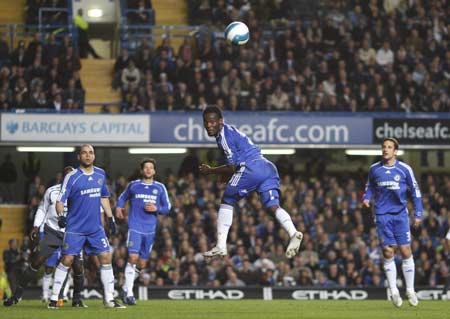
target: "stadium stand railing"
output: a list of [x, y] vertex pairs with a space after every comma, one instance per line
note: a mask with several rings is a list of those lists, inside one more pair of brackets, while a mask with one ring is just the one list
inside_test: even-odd
[[[200, 26], [178, 25], [155, 25], [155, 11], [150, 8], [143, 10], [133, 9], [127, 8], [126, 1], [124, 0], [120, 0], [120, 6], [121, 18], [119, 31], [120, 37], [120, 47], [124, 47], [129, 49], [132, 54], [139, 45], [141, 40], [145, 37], [150, 45], [155, 45], [155, 40], [159, 39], [163, 39], [168, 37], [173, 38], [182, 38], [191, 37], [197, 33], [200, 29]], [[144, 24], [134, 23], [130, 18], [131, 15], [137, 13], [146, 13], [148, 16], [148, 23]]]
[[138, 25], [125, 23], [121, 25], [120, 32], [120, 37], [121, 47], [126, 47], [132, 52], [134, 52], [141, 42], [143, 38], [147, 39], [150, 45], [154, 45], [156, 39], [173, 38], [189, 38], [195, 36], [200, 29], [200, 26], [176, 25]]
[[60, 39], [67, 35], [71, 37], [75, 50], [77, 47], [76, 42], [77, 40], [76, 29], [72, 23], [67, 25], [44, 25], [14, 24], [0, 24], [0, 33], [4, 35], [7, 42], [12, 52], [20, 40], [27, 40], [31, 39], [36, 32], [40, 32], [43, 36], [44, 42], [48, 35], [53, 33], [57, 39]]
[[[78, 37], [77, 34], [77, 30], [73, 22], [73, 8], [72, 1], [67, 1], [67, 7], [61, 7], [57, 8], [49, 7], [40, 7], [38, 13], [38, 25], [30, 24], [0, 24], [0, 33], [5, 35], [8, 39], [8, 43], [11, 51], [15, 48], [18, 41], [30, 39], [34, 33], [38, 32], [42, 34], [42, 38], [45, 40], [47, 35], [54, 34], [58, 40], [66, 35], [70, 35], [75, 51], [78, 47], [77, 42]], [[66, 23], [49, 23], [45, 19], [45, 13], [64, 13], [67, 15], [67, 19]]]
[[[43, 34], [52, 33], [59, 33], [65, 30], [72, 35], [72, 39], [74, 40], [77, 38], [77, 34], [76, 29], [72, 21], [73, 14], [71, 9], [67, 8], [48, 8], [44, 7], [39, 9], [39, 18], [38, 31]], [[51, 24], [44, 22], [43, 15], [49, 12], [60, 13], [62, 12], [67, 14], [67, 24]]]

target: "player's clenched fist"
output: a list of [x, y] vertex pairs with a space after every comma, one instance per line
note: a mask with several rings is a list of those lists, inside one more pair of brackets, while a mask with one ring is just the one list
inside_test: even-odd
[[123, 220], [125, 218], [124, 215], [124, 208], [118, 207], [117, 207], [115, 211], [115, 214], [118, 219]]
[[206, 174], [204, 175], [210, 174], [211, 168], [209, 165], [205, 164], [201, 164], [199, 167], [199, 172], [202, 174]]
[[364, 200], [363, 201], [363, 205], [366, 207], [370, 207], [370, 200], [366, 199]]
[[155, 205], [151, 203], [147, 203], [144, 208], [145, 211], [148, 212], [155, 212], [157, 211], [157, 207]]
[[31, 231], [29, 236], [31, 240], [31, 241], [35, 241], [38, 237], [39, 229], [39, 227], [33, 227]]

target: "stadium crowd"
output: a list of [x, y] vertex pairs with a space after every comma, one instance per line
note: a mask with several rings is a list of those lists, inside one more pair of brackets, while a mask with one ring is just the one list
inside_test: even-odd
[[[360, 197], [363, 191], [366, 172], [328, 173], [322, 168], [314, 167], [309, 170], [311, 175], [295, 175], [288, 159], [283, 156], [277, 163], [282, 179], [283, 207], [290, 212], [294, 223], [305, 235], [300, 254], [292, 260], [286, 259], [284, 252], [287, 235], [264, 210], [255, 194], [238, 203], [228, 241], [228, 257], [207, 263], [202, 255], [215, 241], [215, 228], [220, 195], [225, 186], [214, 180], [198, 176], [196, 171], [182, 170], [179, 175], [167, 171], [163, 180], [167, 187], [172, 205], [170, 216], [161, 216], [148, 267], [142, 271], [138, 280], [140, 285], [153, 286], [240, 286], [263, 285], [273, 286], [370, 287], [385, 287], [384, 274], [382, 270], [382, 255], [371, 211], [360, 207]], [[424, 213], [423, 225], [413, 232], [412, 250], [416, 263], [416, 285], [421, 286], [434, 286], [444, 284], [450, 270], [446, 262], [450, 253], [444, 242], [445, 234], [450, 225], [450, 215], [448, 211], [450, 195], [450, 177], [424, 174], [420, 180], [423, 193]], [[126, 239], [127, 235], [127, 223], [121, 222], [118, 236], [110, 238], [113, 255], [113, 264], [117, 287], [122, 287], [127, 257]], [[45, 189], [41, 179], [36, 179], [33, 187], [29, 186], [30, 210], [28, 231], [32, 225], [33, 215]], [[112, 194], [111, 203], [114, 208], [117, 197], [125, 188], [128, 180], [136, 179], [135, 175], [128, 178], [123, 176], [110, 180], [109, 185]], [[97, 270], [94, 265], [86, 261], [86, 285], [99, 285]], [[29, 261], [30, 243], [25, 236], [20, 249], [14, 255], [22, 254], [20, 261], [15, 267], [20, 267]], [[396, 266], [401, 267], [400, 257]], [[58, 181], [59, 175], [52, 182]]]
[[128, 11], [126, 15], [128, 23], [133, 24], [154, 24], [154, 14], [151, 10], [152, 6], [151, 0], [127, 0], [123, 2], [125, 2], [125, 6]]
[[4, 39], [0, 39], [0, 111], [7, 111], [13, 109], [49, 109], [57, 111], [66, 110], [83, 110], [84, 98], [84, 90], [80, 78], [81, 63], [69, 36], [63, 37], [61, 41], [56, 38], [55, 34], [50, 34], [43, 40], [41, 33], [35, 33], [32, 40], [27, 44], [23, 41], [19, 41], [17, 47], [9, 53], [9, 45]]
[[[450, 64], [449, 39], [450, 34], [449, 15], [449, 4], [447, 0], [416, 1], [333, 1], [337, 5], [331, 10], [323, 9], [323, 17], [288, 20], [282, 18], [289, 9], [289, 1], [200, 1], [193, 9], [193, 16], [210, 17], [209, 23], [218, 36], [232, 20], [243, 20], [249, 25], [251, 39], [245, 46], [236, 47], [226, 44], [222, 37], [198, 36], [195, 40], [187, 39], [176, 52], [167, 37], [160, 46], [154, 47], [144, 39], [135, 52], [131, 53], [124, 47], [116, 61], [113, 87], [123, 91], [124, 111], [132, 112], [144, 110], [182, 110], [201, 109], [208, 104], [217, 104], [224, 109], [235, 110], [312, 111], [448, 112], [450, 108], [449, 90]], [[271, 3], [281, 5], [277, 10], [271, 10]]]

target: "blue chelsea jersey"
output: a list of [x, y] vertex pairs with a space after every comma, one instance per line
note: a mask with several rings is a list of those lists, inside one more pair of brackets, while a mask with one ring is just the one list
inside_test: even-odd
[[94, 166], [92, 173], [88, 174], [84, 172], [79, 168], [67, 174], [62, 185], [60, 193], [57, 200], [67, 204], [67, 221], [66, 232], [82, 234], [90, 234], [95, 232], [103, 227], [101, 221], [100, 214], [101, 198], [111, 196], [106, 185], [106, 178], [104, 170]]
[[382, 162], [375, 163], [370, 168], [368, 180], [366, 186], [365, 193], [362, 200], [368, 199], [369, 201], [375, 194], [375, 214], [400, 213], [406, 210], [407, 202], [407, 190], [410, 189], [415, 211], [414, 212], [415, 218], [421, 218], [423, 209], [420, 189], [410, 166], [397, 160], [393, 166], [384, 166]]
[[257, 159], [262, 159], [263, 157], [259, 147], [253, 144], [253, 143], [248, 137], [233, 126], [224, 123], [224, 124], [218, 135], [216, 139], [219, 149], [221, 149], [225, 155], [228, 164], [238, 166], [246, 162]]
[[[117, 207], [124, 208], [126, 200], [130, 200], [130, 207], [128, 217], [128, 222], [129, 228], [141, 233], [151, 233], [155, 232], [157, 224], [157, 214], [168, 214], [170, 210], [171, 206], [166, 188], [162, 183], [155, 181], [151, 183], [145, 183], [139, 179], [129, 183], [118, 199]], [[152, 203], [157, 207], [157, 211], [153, 213], [146, 212], [144, 208], [147, 203]]]

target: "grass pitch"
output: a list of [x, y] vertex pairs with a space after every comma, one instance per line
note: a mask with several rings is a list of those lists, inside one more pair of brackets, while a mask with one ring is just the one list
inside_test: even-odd
[[270, 301], [256, 300], [226, 301], [211, 300], [195, 301], [186, 300], [182, 301], [161, 300], [139, 301], [137, 306], [133, 306], [126, 309], [105, 309], [100, 300], [87, 300], [86, 304], [90, 307], [85, 309], [73, 308], [69, 304], [60, 309], [54, 310], [47, 309], [45, 304], [38, 301], [22, 301], [18, 304], [9, 308], [1, 306], [0, 318], [11, 319], [51, 318], [60, 319], [77, 318], [114, 319], [144, 319], [149, 318], [166, 319], [211, 319], [215, 318], [232, 319], [264, 319], [268, 318], [279, 319], [320, 319], [324, 318], [339, 319], [388, 319], [392, 318], [399, 319], [420, 319], [450, 318], [450, 301], [421, 301], [418, 307], [410, 307], [405, 299], [402, 308], [395, 308], [389, 301], [314, 301], [274, 300]]

